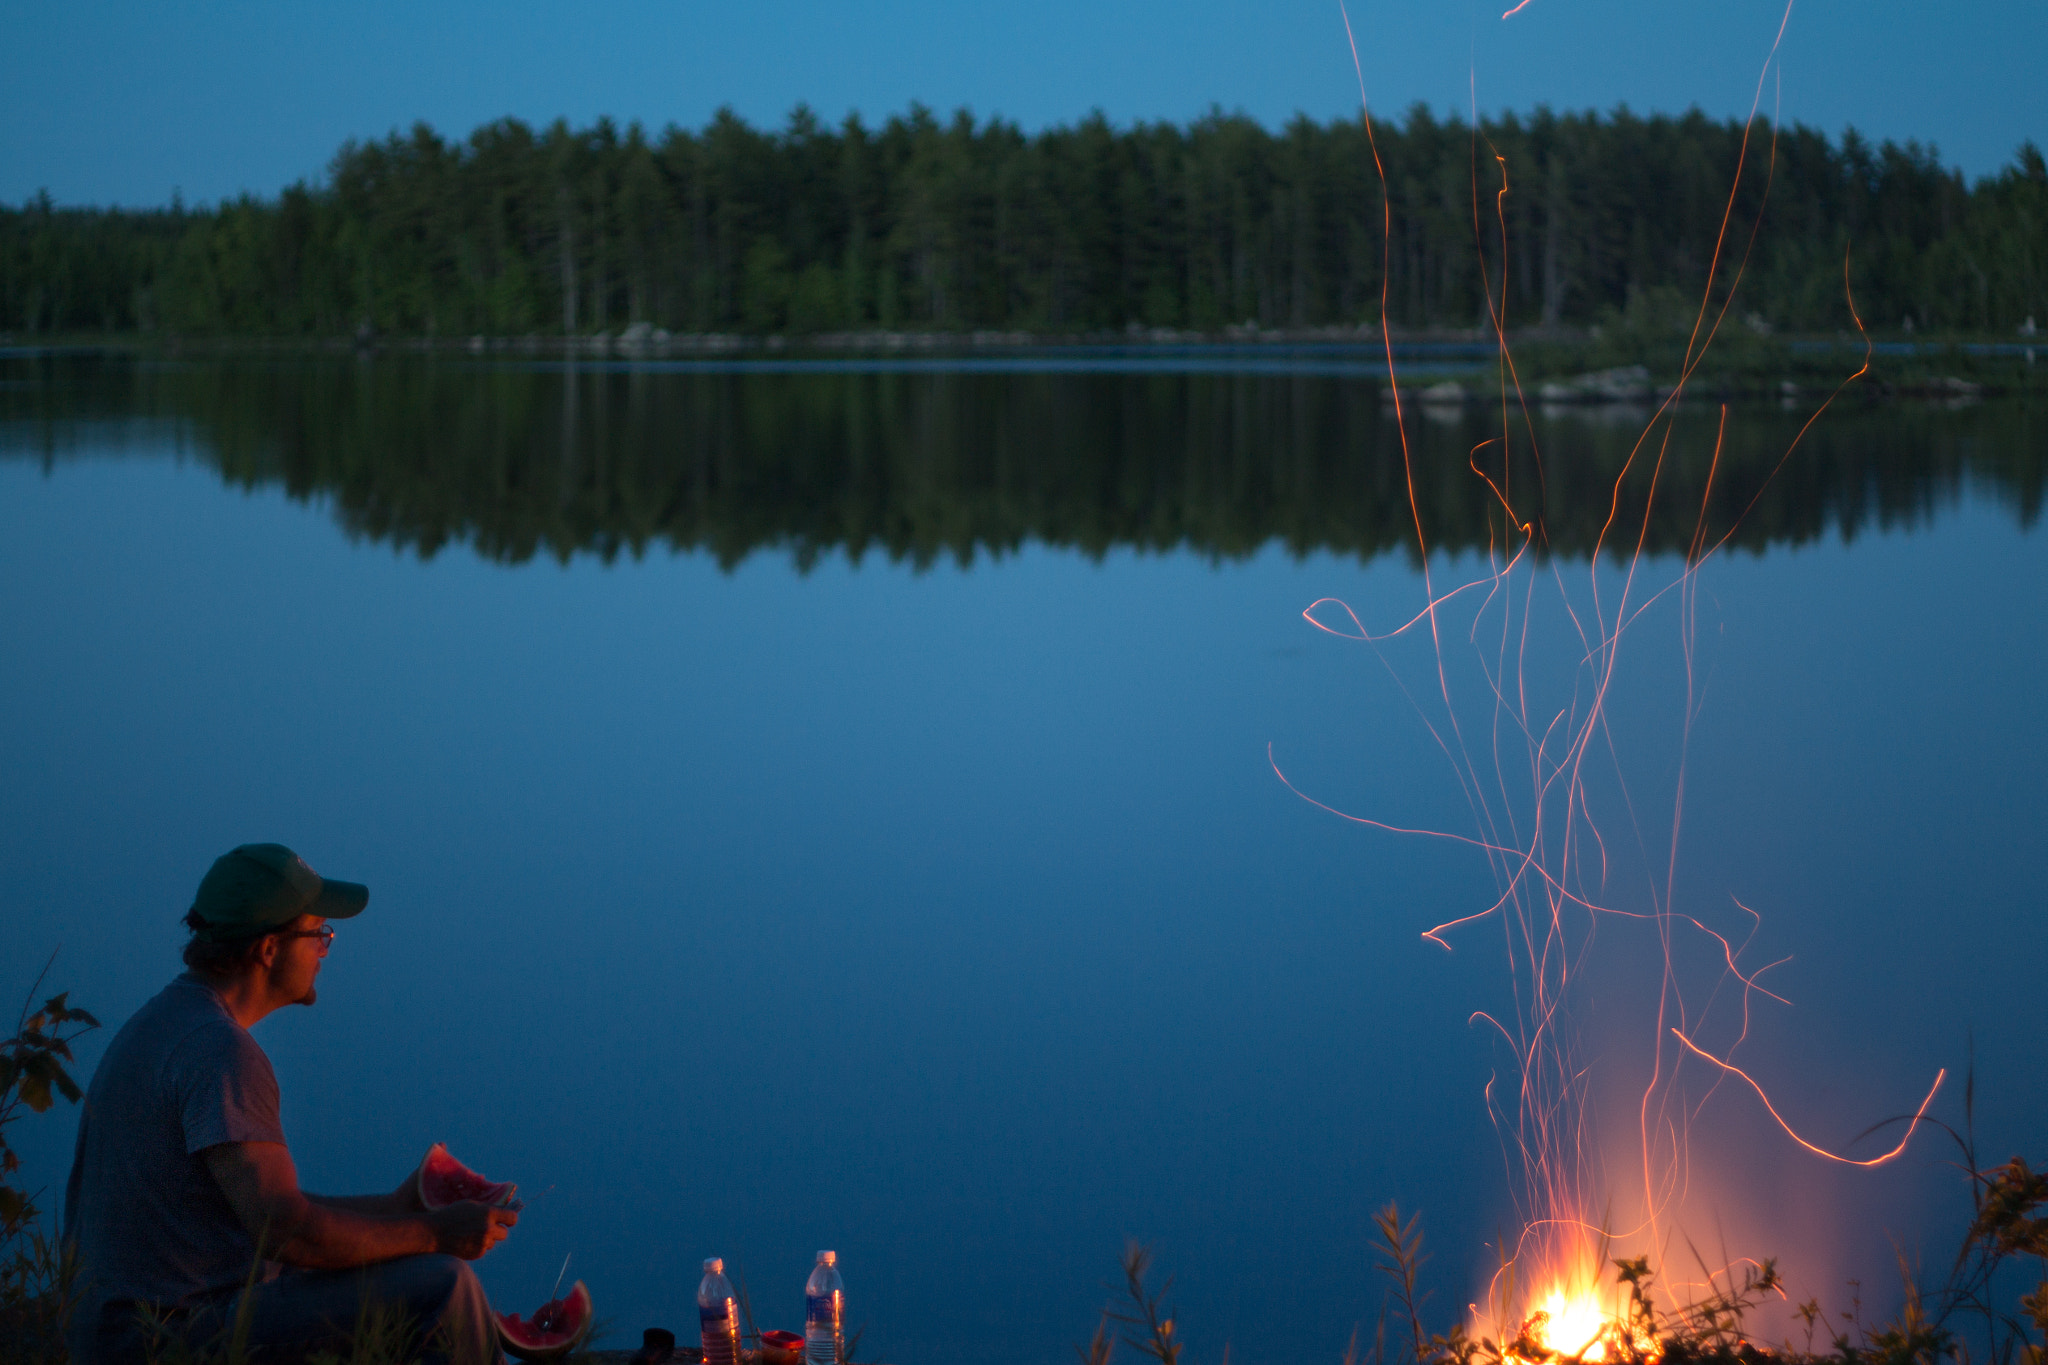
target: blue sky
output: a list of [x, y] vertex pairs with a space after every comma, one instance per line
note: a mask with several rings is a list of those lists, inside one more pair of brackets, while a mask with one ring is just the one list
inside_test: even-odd
[[[854, 109], [873, 121], [917, 101], [1042, 127], [1101, 109], [1115, 121], [1188, 118], [1217, 103], [1277, 125], [1299, 111], [1319, 119], [1350, 113], [1358, 100], [1336, 0], [971, 3], [916, 0], [860, 5], [794, 0], [715, 5], [696, 0], [622, 0], [609, 4], [275, 0], [171, 5], [105, 0], [49, 5], [7, 0], [0, 76], [0, 202], [17, 203], [45, 188], [61, 203], [159, 204], [179, 189], [189, 203], [276, 189], [321, 171], [340, 143], [424, 121], [458, 136], [495, 117], [699, 124], [726, 103], [754, 123], [779, 124], [799, 100], [833, 121]], [[1504, 22], [1501, 0], [1420, 5], [1353, 0], [1364, 75], [1375, 112], [1390, 115], [1421, 99], [1444, 111], [1501, 109], [1613, 107], [1735, 115], [1747, 110], [1784, 10], [1780, 0], [1536, 0]], [[2048, 142], [2047, 7], [2038, 0], [1963, 0], [1940, 7], [1896, 1], [1802, 0], [1794, 9], [1763, 106], [1835, 133], [1852, 124], [1873, 137], [1928, 140], [1971, 176], [1996, 171], [2024, 136]]]

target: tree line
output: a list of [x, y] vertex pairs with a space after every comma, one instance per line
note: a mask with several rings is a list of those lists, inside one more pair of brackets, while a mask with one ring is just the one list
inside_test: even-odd
[[2026, 404], [1993, 403], [1956, 410], [1844, 400], [1800, 438], [1808, 410], [1760, 406], [1680, 410], [1656, 460], [1639, 457], [1640, 420], [1601, 410], [1538, 420], [1543, 459], [1518, 442], [1512, 470], [1498, 467], [1497, 419], [1475, 408], [1408, 420], [1415, 512], [1394, 414], [1354, 379], [1276, 375], [674, 372], [580, 365], [484, 366], [400, 356], [368, 365], [346, 360], [142, 364], [49, 358], [9, 361], [0, 382], [0, 458], [58, 461], [78, 451], [183, 449], [239, 487], [275, 486], [327, 505], [350, 532], [429, 556], [454, 543], [498, 561], [701, 550], [729, 566], [755, 554], [881, 556], [918, 565], [1011, 553], [1035, 542], [1101, 555], [1119, 547], [1235, 558], [1269, 547], [1370, 558], [1417, 554], [1416, 511], [1432, 549], [1479, 552], [1519, 543], [1493, 491], [1506, 490], [1549, 554], [1582, 559], [1595, 551], [1684, 554], [1698, 532], [1754, 550], [1921, 521], [1968, 486], [1992, 493], [2026, 526], [2038, 520], [2048, 482], [2048, 440]]
[[1705, 117], [1550, 111], [1448, 123], [1419, 104], [1398, 121], [1296, 119], [1277, 132], [1237, 113], [1117, 129], [1099, 115], [1029, 135], [1005, 120], [913, 109], [872, 128], [855, 116], [829, 128], [801, 105], [778, 132], [756, 129], [727, 110], [698, 130], [495, 121], [456, 141], [425, 127], [343, 147], [322, 180], [210, 207], [133, 210], [57, 207], [46, 196], [0, 211], [0, 330], [29, 335], [82, 331], [243, 336], [594, 334], [638, 325], [675, 331], [810, 334], [881, 328], [1085, 333], [1132, 327], [1185, 329], [1354, 327], [1385, 321], [1406, 329], [1475, 328], [1504, 297], [1507, 325], [1680, 327], [1705, 291], [1733, 189], [1714, 298], [1723, 298], [1747, 249], [1735, 314], [1754, 327], [1827, 332], [1851, 327], [1851, 302], [1868, 325], [2003, 333], [2048, 315], [2048, 164], [2030, 141], [2000, 173], [1970, 184], [1926, 146]]

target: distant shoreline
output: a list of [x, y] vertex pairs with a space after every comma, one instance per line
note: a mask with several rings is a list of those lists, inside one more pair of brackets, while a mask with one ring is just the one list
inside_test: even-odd
[[[460, 336], [196, 337], [127, 332], [30, 337], [0, 333], [0, 361], [73, 358], [442, 357], [689, 371], [838, 372], [869, 369], [941, 372], [954, 368], [1008, 372], [1294, 374], [1385, 383], [1389, 343], [1405, 400], [1425, 401], [1427, 388], [1493, 371], [1500, 343], [1483, 331], [1396, 330], [1384, 338], [1376, 327], [1228, 328], [1214, 333], [1160, 328], [1081, 333], [875, 330], [818, 334], [678, 333], [637, 325], [616, 331], [573, 335]], [[1709, 347], [1686, 385], [1686, 396], [1704, 399], [1776, 399], [1828, 392], [1855, 373], [1868, 349], [1871, 369], [1850, 388], [1865, 397], [1973, 398], [2048, 389], [2048, 340], [1980, 335], [1869, 339], [1850, 335], [1757, 337], [1743, 332]], [[1683, 339], [1604, 338], [1597, 329], [1533, 330], [1508, 336], [1507, 347], [1529, 401], [1557, 405], [1559, 382], [1580, 386], [1567, 402], [1592, 404], [1662, 399], [1683, 369]], [[1628, 365], [1645, 368], [1645, 392], [1629, 394], [1590, 381]]]

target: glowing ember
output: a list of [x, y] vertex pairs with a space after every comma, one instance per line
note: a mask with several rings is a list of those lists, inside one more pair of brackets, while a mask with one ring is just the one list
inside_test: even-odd
[[1605, 1338], [1610, 1323], [1591, 1296], [1568, 1298], [1560, 1291], [1552, 1290], [1532, 1324], [1535, 1336], [1548, 1352], [1598, 1361], [1605, 1359]]
[[1604, 1306], [1594, 1292], [1553, 1287], [1522, 1323], [1520, 1333], [1504, 1352], [1507, 1358], [1535, 1365], [1562, 1359], [1589, 1362], [1654, 1361], [1662, 1354], [1654, 1337], [1638, 1332], [1632, 1333], [1622, 1318]]

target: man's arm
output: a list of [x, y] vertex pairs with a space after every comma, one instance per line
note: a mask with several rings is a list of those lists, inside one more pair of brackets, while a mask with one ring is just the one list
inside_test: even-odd
[[325, 1195], [302, 1190], [303, 1197], [311, 1203], [327, 1208], [375, 1216], [388, 1217], [421, 1211], [415, 1206], [400, 1202], [394, 1194], [368, 1195]]
[[375, 1215], [395, 1215], [420, 1214], [426, 1211], [418, 1196], [418, 1173], [416, 1168], [396, 1190], [386, 1194], [372, 1195], [324, 1195], [302, 1190], [306, 1200], [331, 1208]]
[[[429, 1213], [412, 1211], [368, 1212], [311, 1199], [299, 1189], [295, 1166], [282, 1143], [222, 1143], [204, 1150], [209, 1169], [240, 1221], [274, 1258], [310, 1269], [344, 1269], [419, 1253], [443, 1252], [475, 1260], [504, 1238], [508, 1228], [518, 1220], [515, 1212], [466, 1202]], [[369, 1201], [390, 1201], [398, 1196], [366, 1196]]]

